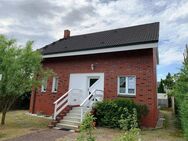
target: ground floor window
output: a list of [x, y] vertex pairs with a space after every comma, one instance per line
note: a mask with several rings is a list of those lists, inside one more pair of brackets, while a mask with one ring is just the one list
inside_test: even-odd
[[53, 77], [52, 88], [52, 92], [57, 92], [58, 88], [58, 77], [56, 76]]
[[41, 91], [42, 92], [46, 92], [47, 88], [47, 80], [48, 82], [47, 78], [45, 78], [42, 80]]
[[136, 95], [136, 76], [119, 76], [118, 79], [118, 95]]

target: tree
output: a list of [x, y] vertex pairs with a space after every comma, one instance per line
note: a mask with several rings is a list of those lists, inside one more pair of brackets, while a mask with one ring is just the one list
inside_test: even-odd
[[163, 83], [166, 90], [172, 90], [173, 87], [175, 83], [174, 81], [174, 77], [169, 73], [168, 73], [165, 80], [163, 80]]
[[184, 54], [184, 58], [183, 65], [180, 71], [176, 76], [176, 82], [172, 90], [171, 94], [175, 96], [176, 101], [177, 113], [176, 111], [178, 121], [180, 124], [183, 130], [185, 136], [188, 141], [188, 109], [187, 111], [188, 105], [188, 46], [186, 46], [186, 49]]
[[42, 62], [42, 55], [37, 51], [32, 51], [32, 46], [33, 42], [32, 41], [28, 41], [24, 47], [19, 46], [16, 44], [16, 40], [12, 39], [9, 39], [2, 35], [0, 35], [0, 74], [2, 75], [2, 79], [0, 81], [0, 112], [2, 112], [1, 122], [1, 126], [5, 124], [5, 120], [6, 114], [17, 99], [23, 94], [32, 90], [32, 87], [37, 87], [40, 82], [39, 76], [42, 76], [43, 72], [42, 71], [41, 60]]
[[159, 84], [158, 91], [158, 93], [165, 93], [164, 86], [162, 78]]

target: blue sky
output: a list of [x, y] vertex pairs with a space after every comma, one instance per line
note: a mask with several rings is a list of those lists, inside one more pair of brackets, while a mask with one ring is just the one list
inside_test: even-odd
[[165, 77], [168, 72], [174, 73], [178, 72], [181, 67], [181, 63], [183, 59], [183, 53], [185, 48], [185, 44], [188, 43], [188, 0], [65, 0], [67, 1], [59, 0], [0, 0], [0, 34], [4, 34], [10, 37], [16, 38], [20, 44], [24, 44], [28, 40], [35, 40], [34, 49], [39, 48], [63, 37], [63, 33], [64, 29], [71, 29], [71, 35], [81, 34], [118, 28], [154, 22], [160, 22], [159, 59], [160, 63], [157, 68], [158, 76], [158, 80]]

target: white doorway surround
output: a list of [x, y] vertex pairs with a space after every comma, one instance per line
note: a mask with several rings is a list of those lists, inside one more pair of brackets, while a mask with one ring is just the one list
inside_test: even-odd
[[[81, 92], [73, 93], [69, 94], [68, 99], [69, 106], [70, 105], [80, 105], [88, 96], [91, 92], [95, 90], [99, 90], [104, 91], [104, 73], [73, 73], [75, 74], [70, 74], [69, 89], [79, 89], [80, 91]], [[101, 94], [103, 94], [102, 92]]]

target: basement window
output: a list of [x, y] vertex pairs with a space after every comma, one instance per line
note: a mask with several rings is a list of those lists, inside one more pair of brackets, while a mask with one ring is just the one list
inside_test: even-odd
[[118, 79], [118, 95], [122, 95], [127, 96], [125, 95], [135, 96], [136, 94], [136, 77], [134, 76], [119, 76]]
[[48, 82], [47, 78], [45, 78], [42, 80], [41, 91], [42, 92], [46, 92], [47, 88], [47, 80]]
[[58, 90], [58, 77], [56, 76], [53, 77], [52, 88], [52, 92], [56, 93]]

